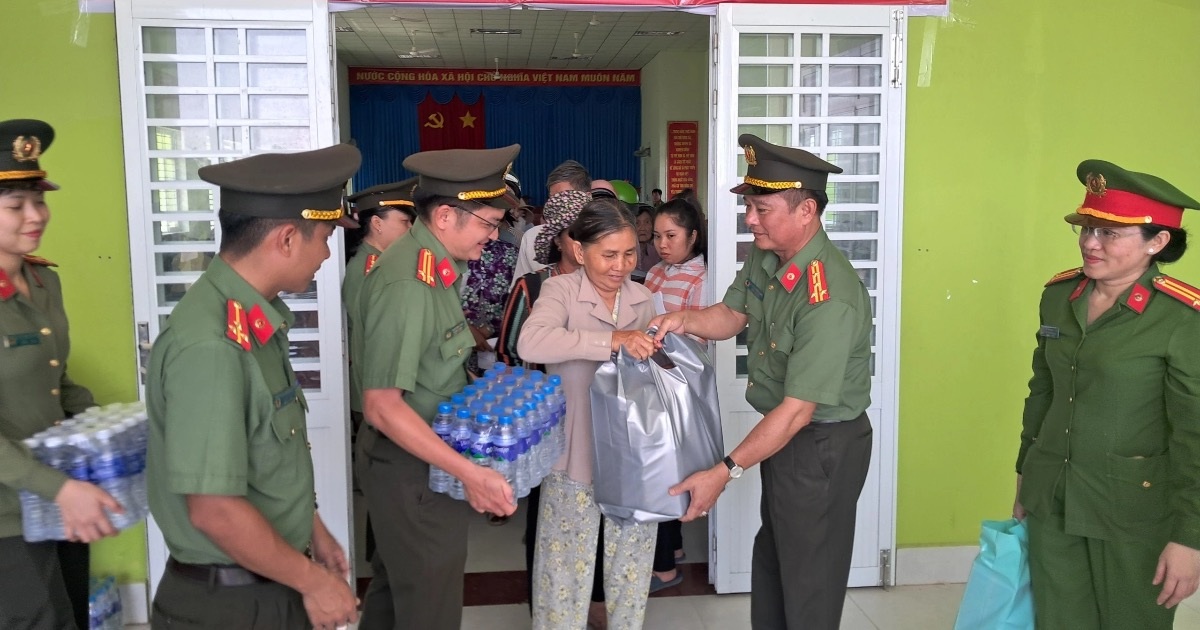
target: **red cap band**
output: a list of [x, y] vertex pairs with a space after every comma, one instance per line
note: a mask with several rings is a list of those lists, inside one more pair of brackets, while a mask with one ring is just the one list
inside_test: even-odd
[[1083, 204], [1077, 211], [1078, 214], [1128, 224], [1155, 224], [1173, 228], [1181, 227], [1183, 208], [1174, 206], [1140, 195], [1110, 188], [1102, 195], [1086, 194]]

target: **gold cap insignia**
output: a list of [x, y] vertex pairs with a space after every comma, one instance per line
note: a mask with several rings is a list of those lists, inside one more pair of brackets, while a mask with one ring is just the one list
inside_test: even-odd
[[1088, 192], [1096, 196], [1103, 196], [1106, 192], [1106, 180], [1104, 176], [1100, 174], [1089, 173], [1086, 177], [1086, 185]]
[[41, 154], [41, 143], [39, 138], [35, 136], [18, 136], [13, 143], [13, 156], [16, 161], [21, 162], [32, 162], [37, 160]]
[[757, 161], [754, 149], [751, 145], [745, 145], [744, 147], [746, 163], [750, 166], [757, 166]]

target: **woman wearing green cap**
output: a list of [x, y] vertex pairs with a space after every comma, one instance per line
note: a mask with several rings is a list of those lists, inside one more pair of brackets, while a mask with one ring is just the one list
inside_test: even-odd
[[[0, 145], [13, 150], [0, 152], [0, 629], [87, 627], [88, 543], [117, 533], [103, 510], [121, 512], [121, 505], [105, 491], [88, 482], [69, 479], [63, 472], [40, 463], [22, 440], [94, 405], [91, 393], [66, 375], [69, 350], [68, 327], [60, 281], [50, 262], [31, 255], [40, 245], [51, 215], [43, 194], [58, 187], [47, 180], [37, 161], [54, 139], [54, 131], [47, 123], [35, 120], [0, 121]], [[25, 542], [18, 491], [30, 492], [55, 502], [61, 511], [66, 542]]]
[[1171, 629], [1177, 604], [1195, 592], [1200, 578], [1200, 312], [1200, 290], [1160, 273], [1159, 265], [1178, 261], [1187, 247], [1187, 233], [1180, 227], [1184, 208], [1199, 208], [1200, 204], [1163, 180], [1095, 159], [1080, 163], [1077, 177], [1088, 188], [1082, 206], [1065, 219], [1076, 229], [1083, 265], [1051, 277], [1042, 296], [1033, 370], [1023, 416], [1014, 517], [1027, 519], [1030, 542], [1030, 567], [1038, 629], [1134, 628]]

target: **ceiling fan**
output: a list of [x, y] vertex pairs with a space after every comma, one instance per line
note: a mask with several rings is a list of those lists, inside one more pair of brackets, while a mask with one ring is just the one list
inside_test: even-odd
[[579, 33], [574, 31], [573, 35], [575, 40], [575, 47], [572, 53], [568, 56], [551, 56], [550, 60], [563, 60], [567, 61], [580, 60], [584, 61], [592, 59], [593, 55], [584, 55], [579, 52]]
[[422, 49], [418, 49], [415, 42], [415, 37], [418, 30], [413, 30], [409, 35], [412, 44], [410, 50], [406, 53], [401, 53], [396, 56], [401, 59], [437, 59], [441, 58], [437, 48]]

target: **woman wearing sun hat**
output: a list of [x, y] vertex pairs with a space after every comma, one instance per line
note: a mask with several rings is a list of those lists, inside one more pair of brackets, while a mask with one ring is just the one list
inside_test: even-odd
[[1200, 312], [1200, 290], [1161, 273], [1159, 265], [1178, 261], [1187, 248], [1187, 234], [1181, 225], [1184, 208], [1200, 208], [1199, 203], [1162, 179], [1099, 160], [1081, 162], [1076, 173], [1087, 189], [1082, 206], [1064, 219], [1076, 229], [1083, 266], [1052, 276], [1041, 296], [1039, 327], [1016, 467], [1018, 475], [1014, 517], [1027, 519], [1030, 536], [1031, 574], [1038, 628], [1171, 628], [1177, 604], [1195, 591], [1200, 574]]

